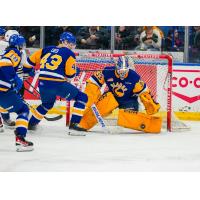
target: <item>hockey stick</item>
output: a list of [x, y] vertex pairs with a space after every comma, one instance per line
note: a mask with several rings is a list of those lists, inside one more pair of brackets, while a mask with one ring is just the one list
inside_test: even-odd
[[[33, 87], [34, 91], [38, 94], [37, 96], [32, 92], [26, 88], [24, 87], [25, 90], [37, 98], [41, 99], [40, 98], [40, 94], [39, 91], [37, 91], [26, 79], [26, 83]], [[61, 119], [62, 117], [63, 119], [63, 115], [59, 115], [54, 117], [50, 117], [44, 116], [44, 118], [48, 121], [56, 121]], [[61, 111], [63, 112], [62, 109]]]
[[104, 121], [104, 120], [100, 114], [98, 109], [97, 108], [95, 104], [91, 104], [93, 105], [91, 107], [94, 114], [98, 122], [104, 131], [104, 132], [109, 133], [110, 133], [110, 131], [107, 127]]
[[[98, 122], [104, 131], [104, 132], [109, 133], [110, 133], [110, 131], [107, 127], [104, 121], [104, 120], [99, 112], [99, 111], [95, 104], [93, 103], [91, 106], [91, 108]], [[87, 72], [83, 72], [80, 79], [79, 80], [79, 86], [78, 84], [77, 88], [80, 88], [86, 73]]]

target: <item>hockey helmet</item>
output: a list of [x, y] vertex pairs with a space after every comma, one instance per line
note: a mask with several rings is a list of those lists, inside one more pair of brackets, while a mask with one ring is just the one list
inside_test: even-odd
[[20, 35], [14, 34], [15, 35], [11, 35], [9, 39], [9, 46], [13, 46], [18, 48], [19, 50], [24, 48], [26, 43], [25, 38], [24, 37]]
[[19, 32], [15, 30], [8, 30], [5, 34], [5, 38], [8, 43], [10, 38], [10, 37], [15, 34], [18, 35], [19, 35]]

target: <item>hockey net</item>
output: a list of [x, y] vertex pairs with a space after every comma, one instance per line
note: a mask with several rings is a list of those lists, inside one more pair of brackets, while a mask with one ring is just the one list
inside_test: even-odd
[[[155, 101], [160, 103], [161, 107], [160, 112], [156, 115], [161, 115], [163, 119], [163, 128], [166, 128], [169, 132], [173, 131], [188, 130], [189, 128], [185, 123], [177, 118], [173, 110], [172, 99], [172, 58], [170, 55], [162, 54], [134, 54], [132, 55], [126, 55], [132, 63], [133, 69], [140, 75], [142, 80], [147, 84]], [[115, 65], [115, 61], [119, 56], [123, 56], [125, 54], [106, 54], [94, 53], [90, 53], [85, 55], [78, 55], [76, 61], [77, 59], [77, 65], [81, 71], [78, 77], [75, 78], [73, 82], [75, 85], [83, 91], [85, 87], [87, 79], [96, 71], [102, 71], [106, 67]], [[118, 111], [116, 110], [105, 120], [107, 125], [117, 125], [116, 120], [118, 115]], [[71, 107], [73, 106], [73, 102], [67, 102], [66, 124], [69, 124]], [[140, 111], [144, 113], [144, 108], [140, 101]], [[106, 91], [108, 87], [102, 86], [102, 93]]]

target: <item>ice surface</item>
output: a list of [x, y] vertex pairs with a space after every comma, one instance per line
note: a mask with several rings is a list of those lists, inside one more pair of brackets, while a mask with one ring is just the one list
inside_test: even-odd
[[58, 120], [60, 121], [52, 122], [42, 121], [41, 125], [37, 132], [28, 134], [26, 138], [34, 143], [36, 149], [32, 152], [15, 152], [14, 139], [13, 130], [6, 129], [5, 133], [0, 133], [0, 171], [80, 171], [200, 171], [200, 130], [200, 122], [187, 122], [192, 128], [192, 130], [187, 132], [173, 133], [162, 132], [161, 134], [145, 134], [137, 133], [128, 129], [116, 128], [115, 126], [116, 134], [107, 134], [101, 132], [101, 128], [97, 127], [86, 136], [68, 136], [65, 124], [64, 119]]

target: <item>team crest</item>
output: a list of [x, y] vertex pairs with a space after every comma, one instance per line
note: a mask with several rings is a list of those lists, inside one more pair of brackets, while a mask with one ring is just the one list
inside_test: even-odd
[[116, 96], [120, 97], [123, 97], [125, 93], [128, 89], [127, 90], [126, 86], [121, 83], [117, 83], [119, 82], [115, 83], [117, 84], [113, 83], [111, 84], [112, 90], [113, 88], [113, 92]]

